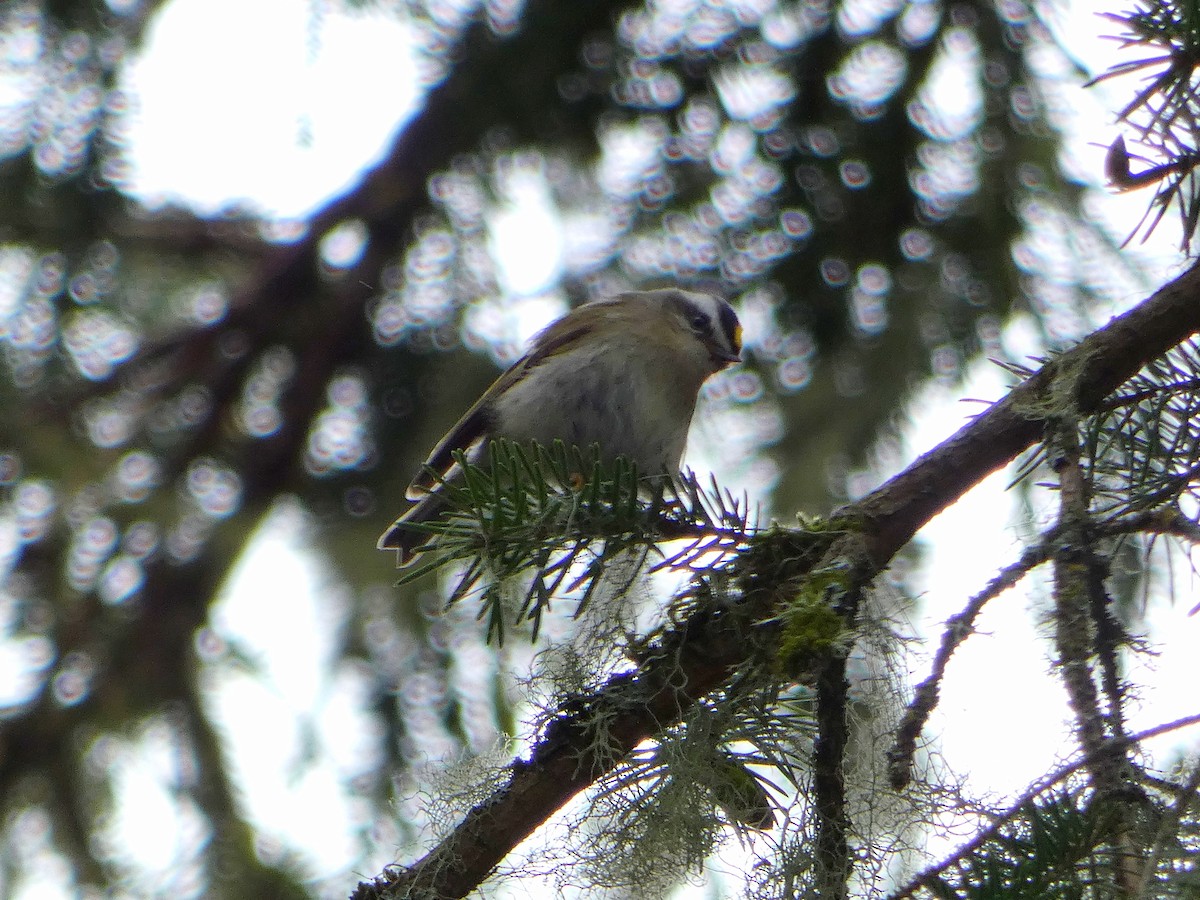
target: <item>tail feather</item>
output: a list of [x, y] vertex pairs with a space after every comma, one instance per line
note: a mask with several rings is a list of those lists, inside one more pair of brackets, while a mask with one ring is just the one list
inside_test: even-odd
[[[431, 535], [421, 529], [406, 527], [415, 524], [429, 522], [442, 514], [447, 504], [441, 492], [445, 483], [458, 483], [462, 477], [462, 468], [454, 461], [439, 481], [428, 486], [420, 479], [429, 477], [418, 475], [411, 484], [406, 496], [416, 502], [381, 535], [376, 546], [381, 550], [397, 550], [399, 568], [409, 566], [420, 553], [427, 549], [434, 539]], [[467, 457], [469, 462], [477, 465], [485, 449], [481, 440], [467, 449]]]
[[398, 568], [408, 567], [433, 540], [429, 534], [418, 528], [408, 527], [413, 525], [431, 521], [441, 514], [445, 506], [445, 502], [438, 492], [428, 494], [411, 507], [380, 536], [376, 546], [381, 550], [393, 550], [397, 552]]

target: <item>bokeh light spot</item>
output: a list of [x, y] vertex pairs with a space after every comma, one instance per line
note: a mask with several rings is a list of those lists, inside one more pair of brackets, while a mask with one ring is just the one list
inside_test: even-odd
[[95, 673], [95, 664], [91, 657], [79, 651], [75, 651], [68, 654], [62, 661], [51, 680], [51, 692], [54, 699], [60, 706], [69, 707], [77, 704], [86, 699], [89, 693]]
[[848, 188], [855, 190], [867, 187], [871, 180], [870, 170], [865, 162], [857, 160], [846, 160], [839, 165], [839, 174], [843, 184]]
[[365, 224], [359, 218], [340, 223], [322, 237], [319, 244], [319, 251], [322, 262], [331, 269], [337, 270], [350, 268], [359, 262], [368, 246], [368, 232]]
[[836, 257], [829, 257], [822, 260], [819, 266], [821, 277], [829, 287], [842, 287], [849, 283], [851, 273], [850, 268], [844, 260]]
[[202, 512], [214, 518], [223, 518], [235, 512], [241, 501], [241, 480], [236, 472], [213, 459], [203, 457], [191, 462], [186, 477], [186, 487], [188, 495], [196, 502]]

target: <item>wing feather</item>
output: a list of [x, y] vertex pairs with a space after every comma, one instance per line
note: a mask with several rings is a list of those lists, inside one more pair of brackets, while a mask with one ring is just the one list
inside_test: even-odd
[[529, 352], [498, 377], [437, 444], [420, 470], [413, 478], [406, 491], [407, 499], [415, 501], [424, 497], [436, 488], [437, 480], [431, 472], [441, 473], [444, 478], [454, 465], [453, 451], [470, 452], [479, 442], [492, 435], [491, 409], [495, 398], [508, 390], [526, 376], [530, 370], [561, 351], [591, 329], [594, 313], [585, 306], [578, 308], [542, 331], [534, 338]]

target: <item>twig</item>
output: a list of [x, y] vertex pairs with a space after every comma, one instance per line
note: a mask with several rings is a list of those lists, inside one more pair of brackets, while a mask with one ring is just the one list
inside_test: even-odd
[[[1018, 559], [1004, 568], [955, 615], [946, 620], [940, 643], [929, 674], [916, 688], [887, 755], [889, 767], [889, 782], [894, 790], [903, 790], [910, 783], [916, 743], [940, 697], [940, 687], [950, 660], [959, 647], [973, 634], [975, 621], [989, 602], [1017, 584], [1028, 574], [1050, 558], [1059, 540], [1059, 526], [1055, 525], [1042, 533], [1036, 543], [1026, 548]], [[1200, 544], [1200, 526], [1177, 510], [1149, 510], [1093, 526], [1097, 537], [1113, 537], [1144, 533], [1171, 535]]]
[[817, 717], [818, 735], [813, 748], [813, 808], [816, 821], [816, 832], [814, 862], [816, 895], [829, 900], [846, 900], [852, 868], [848, 838], [849, 827], [844, 766], [844, 757], [849, 738], [847, 716], [847, 698], [849, 686], [846, 676], [846, 659], [840, 653], [823, 667], [817, 679]]
[[1052, 553], [1057, 537], [1057, 529], [1049, 529], [1037, 543], [1025, 549], [1020, 558], [1000, 571], [983, 590], [973, 596], [961, 611], [947, 620], [929, 675], [917, 687], [898, 728], [893, 745], [887, 753], [890, 785], [897, 791], [902, 790], [910, 783], [916, 743], [939, 699], [941, 686], [950, 658], [974, 631], [974, 623], [987, 603], [1018, 583], [1025, 575], [1048, 560]]
[[[919, 890], [930, 886], [940, 879], [942, 875], [976, 852], [997, 834], [1001, 828], [1021, 814], [1026, 807], [1047, 790], [1079, 771], [1095, 764], [1095, 760], [1085, 754], [1072, 763], [1039, 780], [986, 828], [946, 860], [924, 871], [898, 891], [889, 895], [885, 900], [907, 900]], [[1180, 729], [1200, 724], [1200, 713], [1169, 722], [1126, 737], [1117, 742], [1127, 746]], [[1112, 746], [1106, 746], [1101, 752], [1111, 752]]]
[[1192, 771], [1186, 782], [1181, 786], [1175, 786], [1177, 793], [1174, 804], [1161, 818], [1152, 843], [1147, 854], [1134, 896], [1139, 897], [1147, 896], [1147, 890], [1153, 878], [1160, 852], [1168, 836], [1177, 833], [1178, 827], [1189, 805], [1195, 800], [1197, 791], [1200, 786], [1200, 763], [1193, 763]]
[[[1095, 548], [1091, 524], [1090, 491], [1081, 456], [1078, 414], [1072, 409], [1062, 410], [1048, 428], [1047, 447], [1059, 479], [1059, 542], [1055, 549], [1053, 570], [1054, 634], [1059, 669], [1076, 722], [1076, 736], [1086, 756], [1091, 759], [1089, 774], [1099, 802], [1106, 804], [1114, 815], [1113, 830], [1117, 858], [1114, 886], [1118, 897], [1130, 897], [1135, 887], [1132, 844], [1128, 836], [1128, 813], [1122, 773], [1128, 762], [1120, 726], [1123, 719], [1121, 690], [1111, 623], [1107, 621], [1109, 601], [1104, 582], [1107, 569]], [[1108, 701], [1108, 716], [1103, 712], [1089, 658], [1098, 654]]]

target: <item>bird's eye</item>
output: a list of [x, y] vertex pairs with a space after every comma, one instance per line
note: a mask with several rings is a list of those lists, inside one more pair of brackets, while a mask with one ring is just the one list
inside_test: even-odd
[[707, 313], [697, 311], [692, 314], [689, 319], [689, 323], [692, 329], [698, 332], [708, 332], [712, 321]]

